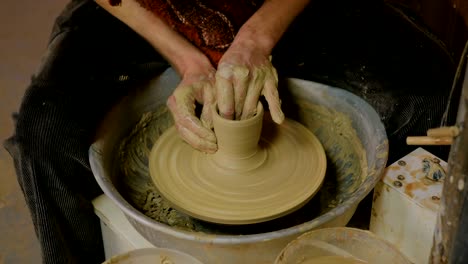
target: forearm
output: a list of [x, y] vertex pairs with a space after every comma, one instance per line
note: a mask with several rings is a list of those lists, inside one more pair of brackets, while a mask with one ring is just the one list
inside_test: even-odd
[[118, 19], [127, 25], [144, 38], [163, 56], [165, 57], [181, 76], [184, 76], [185, 71], [189, 68], [202, 64], [211, 64], [204, 54], [178, 33], [170, 28], [163, 20], [142, 7], [134, 0], [123, 0], [119, 6], [111, 6], [108, 0], [96, 0], [94, 1]]
[[276, 44], [293, 21], [302, 11], [311, 0], [293, 0], [289, 1], [281, 0], [265, 0], [264, 4], [259, 9], [240, 29], [232, 45], [250, 46], [248, 45], [254, 44], [260, 47], [265, 53], [270, 54]]

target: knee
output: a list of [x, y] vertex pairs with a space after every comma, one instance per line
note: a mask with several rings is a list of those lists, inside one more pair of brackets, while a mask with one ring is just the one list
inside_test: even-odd
[[65, 99], [53, 94], [49, 91], [32, 86], [28, 90], [25, 95], [22, 102], [19, 113], [15, 116], [16, 122], [14, 135], [7, 144], [11, 147], [16, 146], [20, 153], [25, 153], [29, 155], [52, 155], [65, 146], [69, 147], [83, 141], [84, 129], [80, 128], [71, 108], [70, 103]]

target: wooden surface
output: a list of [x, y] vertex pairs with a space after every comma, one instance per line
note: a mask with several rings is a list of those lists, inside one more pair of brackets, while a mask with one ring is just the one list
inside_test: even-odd
[[420, 136], [410, 136], [412, 137], [407, 137], [407, 141], [406, 139], [408, 145], [451, 145], [453, 141], [453, 137], [438, 137]]
[[462, 17], [463, 21], [464, 21], [466, 26], [468, 27], [468, 2], [465, 0], [451, 0], [452, 6], [457, 14]]
[[450, 53], [456, 61], [458, 61], [468, 36], [468, 1], [464, 0], [433, 0], [429, 1], [425, 0], [385, 0], [385, 2], [393, 4], [398, 7], [401, 7], [407, 10], [406, 14], [408, 14], [429, 28], [431, 32], [444, 43]]
[[460, 102], [458, 113], [457, 123], [460, 129], [459, 134], [455, 139], [451, 149], [448, 165], [449, 166], [447, 175], [448, 179], [445, 182], [443, 190], [439, 215], [434, 238], [434, 243], [431, 264], [443, 264], [448, 263], [452, 264], [459, 263], [468, 263], [468, 228], [468, 164], [468, 125], [467, 121], [468, 109], [468, 69], [467, 69], [463, 86], [463, 90]]

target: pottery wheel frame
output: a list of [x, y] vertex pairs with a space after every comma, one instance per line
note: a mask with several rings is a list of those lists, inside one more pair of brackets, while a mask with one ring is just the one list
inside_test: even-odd
[[[275, 125], [269, 116], [264, 118], [262, 105], [259, 103], [256, 116], [247, 120], [236, 121], [223, 119], [216, 113], [212, 115], [219, 148], [217, 154], [206, 154], [194, 149], [182, 140], [174, 126], [165, 131], [154, 145], [149, 156], [149, 167], [150, 175], [157, 190], [174, 208], [197, 219], [220, 224], [234, 225], [260, 223], [286, 215], [300, 208], [314, 196], [322, 185], [326, 171], [326, 156], [322, 145], [312, 132], [297, 122], [287, 119], [280, 125]], [[256, 147], [249, 153], [238, 154], [234, 142], [243, 142], [247, 140]], [[246, 125], [242, 129], [228, 134], [242, 137], [233, 139], [224, 137], [223, 129], [230, 131], [242, 123]], [[301, 165], [306, 172], [297, 170], [297, 164]], [[274, 177], [265, 175], [279, 171]], [[249, 165], [245, 166], [245, 160], [250, 160]], [[241, 135], [251, 133], [244, 139]], [[300, 139], [295, 137], [294, 133], [300, 135]], [[257, 193], [263, 197], [254, 197]], [[279, 153], [283, 150], [290, 153]], [[258, 180], [251, 179], [258, 176]], [[313, 156], [307, 159], [307, 155]], [[243, 192], [248, 189], [252, 191]], [[171, 150], [168, 154], [166, 150]]]

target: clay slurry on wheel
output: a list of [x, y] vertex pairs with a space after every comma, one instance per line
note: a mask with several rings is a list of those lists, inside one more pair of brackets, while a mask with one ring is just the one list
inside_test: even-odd
[[297, 122], [287, 119], [280, 125], [275, 124], [268, 115], [263, 116], [263, 106], [259, 103], [256, 117], [240, 121], [223, 119], [216, 113], [213, 119], [215, 132], [218, 140], [218, 151], [214, 154], [202, 153], [184, 142], [173, 127], [164, 132], [152, 148], [149, 160], [150, 174], [157, 190], [177, 209], [191, 216], [205, 221], [224, 224], [248, 224], [268, 221], [287, 214], [296, 210], [309, 201], [318, 190], [323, 182], [326, 170], [326, 159], [324, 149], [312, 132]]

